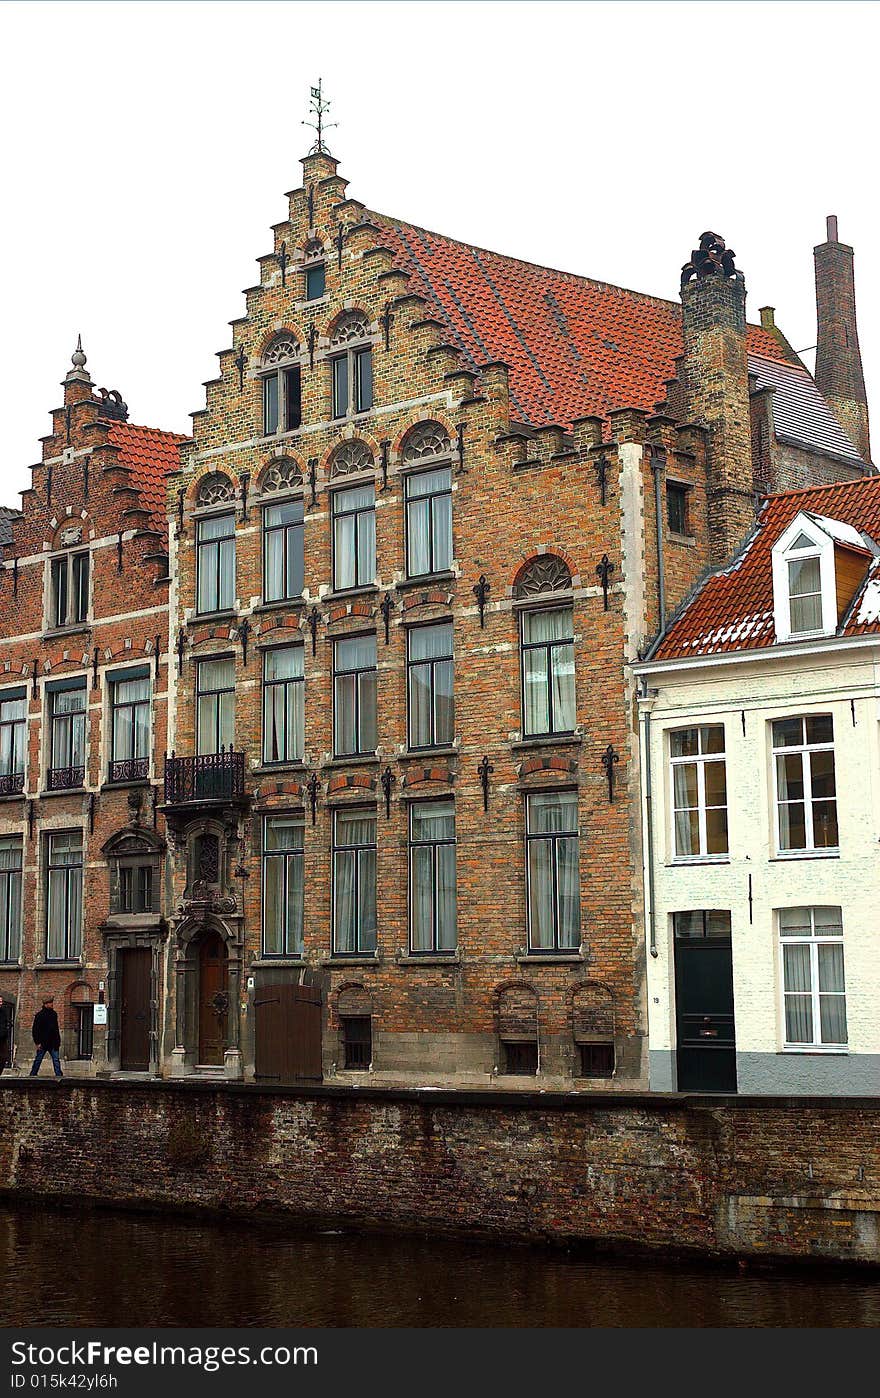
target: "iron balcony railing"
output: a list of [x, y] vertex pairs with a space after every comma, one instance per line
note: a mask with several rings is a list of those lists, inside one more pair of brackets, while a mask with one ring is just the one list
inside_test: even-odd
[[231, 801], [244, 798], [245, 753], [222, 749], [217, 753], [180, 757], [173, 753], [165, 759], [164, 784], [164, 798], [167, 806], [189, 803]]
[[84, 783], [85, 770], [84, 766], [72, 766], [60, 768], [52, 768], [47, 771], [47, 789], [51, 791], [80, 788]]
[[15, 795], [22, 793], [24, 789], [24, 772], [19, 773], [10, 773], [0, 774], [0, 796]]
[[147, 780], [149, 773], [149, 757], [139, 757], [127, 759], [110, 761], [108, 779], [112, 783], [122, 783], [142, 781]]

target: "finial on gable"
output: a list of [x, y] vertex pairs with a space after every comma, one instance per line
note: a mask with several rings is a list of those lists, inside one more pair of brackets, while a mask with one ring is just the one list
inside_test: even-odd
[[336, 122], [328, 123], [324, 121], [324, 117], [331, 104], [329, 100], [323, 98], [322, 89], [322, 80], [320, 77], [317, 87], [310, 87], [310, 102], [309, 111], [315, 117], [315, 121], [304, 120], [302, 123], [316, 132], [316, 140], [309, 151], [309, 155], [320, 154], [329, 154], [324, 142], [324, 133], [327, 129], [337, 126]]
[[72, 368], [67, 373], [66, 382], [80, 381], [87, 383], [91, 382], [89, 374], [85, 367], [87, 358], [82, 348], [81, 334], [78, 336], [76, 349], [71, 357]]

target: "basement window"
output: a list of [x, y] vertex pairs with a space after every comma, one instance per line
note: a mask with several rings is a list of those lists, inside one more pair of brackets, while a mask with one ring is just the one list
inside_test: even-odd
[[371, 1016], [347, 1016], [341, 1020], [344, 1068], [348, 1070], [368, 1071], [372, 1060], [372, 1027]]
[[597, 1042], [593, 1043], [582, 1043], [578, 1046], [580, 1054], [580, 1076], [590, 1078], [611, 1078], [614, 1072], [615, 1062], [615, 1052], [613, 1042], [605, 1043]]
[[503, 1047], [504, 1057], [503, 1072], [508, 1075], [536, 1075], [538, 1071], [538, 1044], [534, 1041], [527, 1042], [504, 1042]]

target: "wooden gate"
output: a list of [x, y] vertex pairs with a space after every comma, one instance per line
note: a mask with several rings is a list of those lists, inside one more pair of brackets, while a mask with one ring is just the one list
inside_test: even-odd
[[150, 1031], [151, 951], [147, 948], [133, 948], [121, 951], [120, 1055], [120, 1065], [123, 1070], [148, 1071], [150, 1064]]
[[322, 997], [319, 989], [291, 984], [263, 986], [257, 993], [254, 1003], [255, 1019], [255, 1080], [269, 1084], [322, 1079]]

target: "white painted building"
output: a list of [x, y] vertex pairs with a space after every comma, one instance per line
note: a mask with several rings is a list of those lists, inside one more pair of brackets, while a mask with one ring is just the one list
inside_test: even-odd
[[647, 940], [650, 1083], [653, 1090], [737, 1090], [741, 1093], [880, 1095], [880, 477], [768, 497], [753, 535], [728, 567], [708, 577], [639, 666]]

